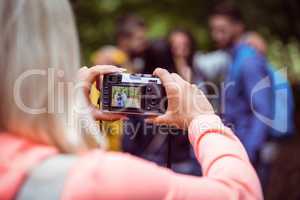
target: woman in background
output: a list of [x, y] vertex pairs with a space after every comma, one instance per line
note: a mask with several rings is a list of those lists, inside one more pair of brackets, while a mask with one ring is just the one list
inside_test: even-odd
[[178, 28], [171, 31], [168, 37], [169, 45], [173, 63], [172, 64], [174, 65], [170, 65], [174, 68], [173, 70], [177, 73], [185, 80], [189, 82], [193, 81], [192, 80], [192, 72], [193, 62], [195, 51], [195, 41], [191, 33], [186, 30]]
[[[102, 47], [94, 53], [93, 53], [91, 57], [91, 61], [93, 65], [108, 65], [121, 66], [127, 70], [127, 72], [131, 72], [130, 62], [128, 57], [126, 53], [116, 47], [112, 46], [106, 46]], [[99, 123], [102, 133], [104, 133], [107, 139], [107, 150], [116, 151], [122, 151], [121, 144], [122, 137], [123, 131], [123, 120], [110, 121], [100, 120]], [[99, 86], [97, 86], [94, 83], [91, 90], [90, 98], [93, 104], [98, 108], [100, 108], [100, 99], [101, 95], [99, 90]], [[116, 97], [115, 99], [116, 103], [117, 101]]]

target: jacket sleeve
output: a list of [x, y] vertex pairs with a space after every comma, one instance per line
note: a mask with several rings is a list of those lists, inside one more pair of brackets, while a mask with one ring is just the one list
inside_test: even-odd
[[267, 82], [268, 75], [264, 59], [257, 57], [253, 57], [253, 58], [246, 60], [243, 64], [241, 68], [241, 78], [247, 100], [247, 101], [251, 107], [251, 112], [249, 124], [249, 129], [245, 130], [247, 132], [243, 138], [243, 142], [250, 158], [250, 160], [255, 161], [256, 157], [256, 154], [261, 147], [265, 141], [269, 130], [268, 126], [259, 119], [259, 115], [270, 118], [272, 114], [272, 92], [269, 86], [263, 90], [258, 88], [262, 86], [266, 86]]
[[193, 120], [189, 128], [189, 137], [194, 149], [198, 161], [202, 164], [204, 177], [198, 177], [178, 174], [149, 162], [138, 158], [120, 153], [107, 153], [100, 151], [95, 151], [82, 156], [72, 170], [65, 185], [62, 199], [169, 199], [212, 199], [262, 199], [262, 194], [257, 176], [249, 161], [246, 153], [240, 142], [228, 128], [224, 127], [219, 117], [212, 115], [203, 115]]

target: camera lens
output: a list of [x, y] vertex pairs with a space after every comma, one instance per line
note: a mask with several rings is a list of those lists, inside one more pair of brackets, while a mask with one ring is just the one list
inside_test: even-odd
[[157, 103], [157, 99], [151, 99], [151, 105], [156, 105]]
[[152, 91], [152, 87], [147, 86], [149, 87], [147, 87], [147, 92], [151, 92]]

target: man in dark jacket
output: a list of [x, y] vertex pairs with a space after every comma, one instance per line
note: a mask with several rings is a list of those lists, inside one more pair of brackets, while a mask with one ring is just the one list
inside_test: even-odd
[[226, 49], [231, 56], [232, 62], [228, 70], [224, 90], [224, 94], [222, 104], [225, 123], [230, 124], [244, 145], [249, 155], [251, 162], [256, 165], [259, 160], [258, 154], [267, 138], [269, 127], [255, 116], [258, 114], [271, 118], [272, 112], [272, 92], [271, 88], [266, 89], [255, 92], [259, 82], [268, 76], [267, 62], [265, 56], [254, 48], [242, 41], [245, 34], [245, 27], [240, 12], [235, 8], [228, 4], [222, 4], [217, 6], [211, 15], [209, 22], [213, 38], [220, 49]]

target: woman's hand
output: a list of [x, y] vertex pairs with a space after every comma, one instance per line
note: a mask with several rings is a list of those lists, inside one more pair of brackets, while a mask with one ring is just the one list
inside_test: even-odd
[[157, 76], [161, 79], [162, 83], [166, 90], [168, 102], [168, 106], [167, 110], [165, 114], [154, 118], [148, 119], [148, 123], [149, 122], [160, 124], [174, 125], [178, 127], [178, 128], [187, 129], [191, 121], [196, 117], [200, 115], [207, 114], [214, 114], [214, 111], [211, 105], [201, 90], [200, 90], [195, 86], [182, 79], [179, 75], [174, 73], [170, 74], [166, 69], [157, 68], [153, 74]]
[[103, 113], [100, 109], [95, 107], [90, 101], [90, 97], [89, 97], [92, 85], [97, 79], [97, 78], [101, 78], [99, 79], [102, 80], [104, 74], [115, 73], [119, 72], [120, 73], [125, 71], [125, 69], [119, 68], [115, 66], [109, 65], [97, 65], [90, 68], [84, 67], [80, 68], [79, 72], [78, 73], [78, 78], [82, 85], [83, 92], [86, 99], [90, 108], [92, 114], [95, 120], [103, 120], [112, 121], [126, 118], [126, 116], [118, 114]]

